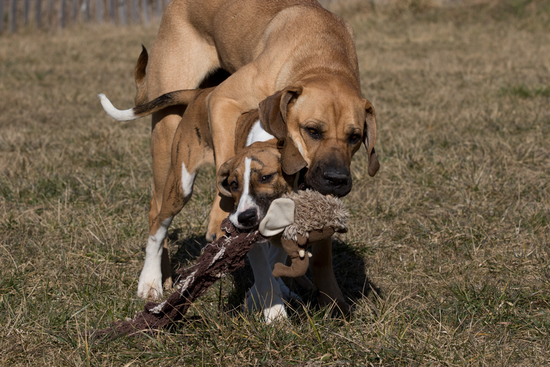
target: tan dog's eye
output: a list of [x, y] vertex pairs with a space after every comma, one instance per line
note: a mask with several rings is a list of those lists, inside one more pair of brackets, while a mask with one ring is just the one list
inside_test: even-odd
[[271, 181], [273, 179], [274, 175], [275, 174], [267, 174], [269, 175], [264, 175], [260, 177], [260, 182], [263, 183], [267, 183]]
[[313, 127], [307, 127], [306, 129], [311, 138], [315, 139], [316, 140], [320, 140], [322, 137], [322, 133], [317, 129]]
[[348, 139], [348, 143], [351, 145], [357, 144], [360, 140], [361, 139], [361, 135], [357, 134], [351, 134]]
[[237, 191], [239, 187], [238, 182], [236, 181], [232, 181], [230, 185], [231, 190], [233, 191]]

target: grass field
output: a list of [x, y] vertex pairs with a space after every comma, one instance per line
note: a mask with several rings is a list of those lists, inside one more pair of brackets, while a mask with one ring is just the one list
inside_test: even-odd
[[[133, 106], [133, 68], [142, 44], [151, 47], [157, 28], [90, 26], [45, 35], [31, 30], [0, 36], [0, 366], [274, 365], [473, 366], [542, 366], [550, 364], [550, 2], [514, 0], [454, 6], [430, 6], [429, 2], [410, 0], [383, 7], [352, 2], [347, 6], [332, 5], [355, 29], [364, 95], [376, 106], [378, 126], [377, 152], [382, 166], [376, 178], [368, 178], [365, 152], [361, 151], [353, 160], [354, 189], [344, 200], [351, 213], [350, 232], [335, 239], [334, 254], [337, 279], [356, 311], [348, 318], [331, 317], [328, 310], [316, 307], [313, 296], [306, 294], [288, 322], [266, 327], [257, 316], [235, 312], [251, 279], [247, 269], [224, 279], [197, 302], [181, 326], [150, 338], [120, 338], [110, 342], [89, 340], [85, 331], [109, 326], [113, 321], [133, 316], [145, 303], [135, 296], [147, 233], [147, 214], [151, 188], [150, 123], [147, 119], [118, 124], [105, 115], [95, 94], [103, 91], [120, 109]], [[201, 251], [213, 189], [214, 169], [206, 169], [200, 174], [194, 197], [172, 226], [170, 248], [175, 266], [189, 266]]]

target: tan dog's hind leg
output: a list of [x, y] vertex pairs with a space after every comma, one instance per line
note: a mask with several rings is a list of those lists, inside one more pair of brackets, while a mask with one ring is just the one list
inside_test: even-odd
[[[171, 2], [165, 12], [159, 32], [149, 58], [149, 64], [147, 68], [147, 89], [149, 101], [165, 93], [183, 89], [195, 89], [210, 72], [220, 67], [216, 49], [199, 35], [196, 30], [184, 21], [188, 16], [185, 2]], [[184, 109], [184, 107], [166, 109], [153, 115], [151, 145], [153, 159], [154, 191], [149, 217], [150, 223], [159, 214], [163, 191], [170, 164], [172, 140]]]
[[329, 238], [312, 243], [311, 246], [313, 256], [310, 260], [310, 266], [312, 273], [314, 285], [319, 290], [318, 300], [321, 305], [330, 305], [334, 303], [345, 313], [349, 312], [350, 307], [346, 302], [339, 287], [335, 278], [332, 263], [332, 240], [330, 236]]

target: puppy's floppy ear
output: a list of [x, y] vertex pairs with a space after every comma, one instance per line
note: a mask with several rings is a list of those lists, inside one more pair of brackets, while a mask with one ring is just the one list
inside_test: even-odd
[[230, 191], [228, 180], [227, 180], [230, 172], [230, 168], [232, 160], [232, 158], [223, 164], [218, 170], [216, 174], [216, 183], [218, 190], [220, 194], [226, 197], [232, 198], [232, 195]]
[[267, 132], [276, 137], [279, 141], [279, 145], [281, 148], [281, 162], [283, 171], [289, 175], [297, 173], [300, 169], [304, 168], [307, 164], [292, 140], [288, 134], [287, 121], [288, 110], [290, 103], [302, 93], [302, 86], [296, 86], [294, 87], [289, 87], [270, 96], [260, 102], [259, 107], [260, 120], [262, 125]]
[[365, 145], [367, 151], [368, 157], [368, 174], [372, 177], [374, 176], [380, 167], [380, 165], [375, 152], [374, 145], [376, 140], [377, 130], [375, 114], [374, 108], [370, 102], [365, 99], [365, 106], [366, 116], [364, 129], [363, 136], [363, 141]]

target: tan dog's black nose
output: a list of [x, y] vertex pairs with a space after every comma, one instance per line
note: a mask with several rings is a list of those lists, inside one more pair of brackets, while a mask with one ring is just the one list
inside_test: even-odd
[[349, 175], [343, 173], [328, 171], [330, 172], [325, 172], [324, 171], [323, 176], [331, 185], [336, 186], [345, 185], [349, 185], [350, 181], [350, 179]]
[[334, 165], [322, 167], [321, 164], [311, 170], [306, 177], [306, 184], [316, 191], [317, 191], [325, 195], [331, 194], [341, 198], [346, 195], [351, 191], [352, 185], [352, 180], [349, 169], [344, 166]]

